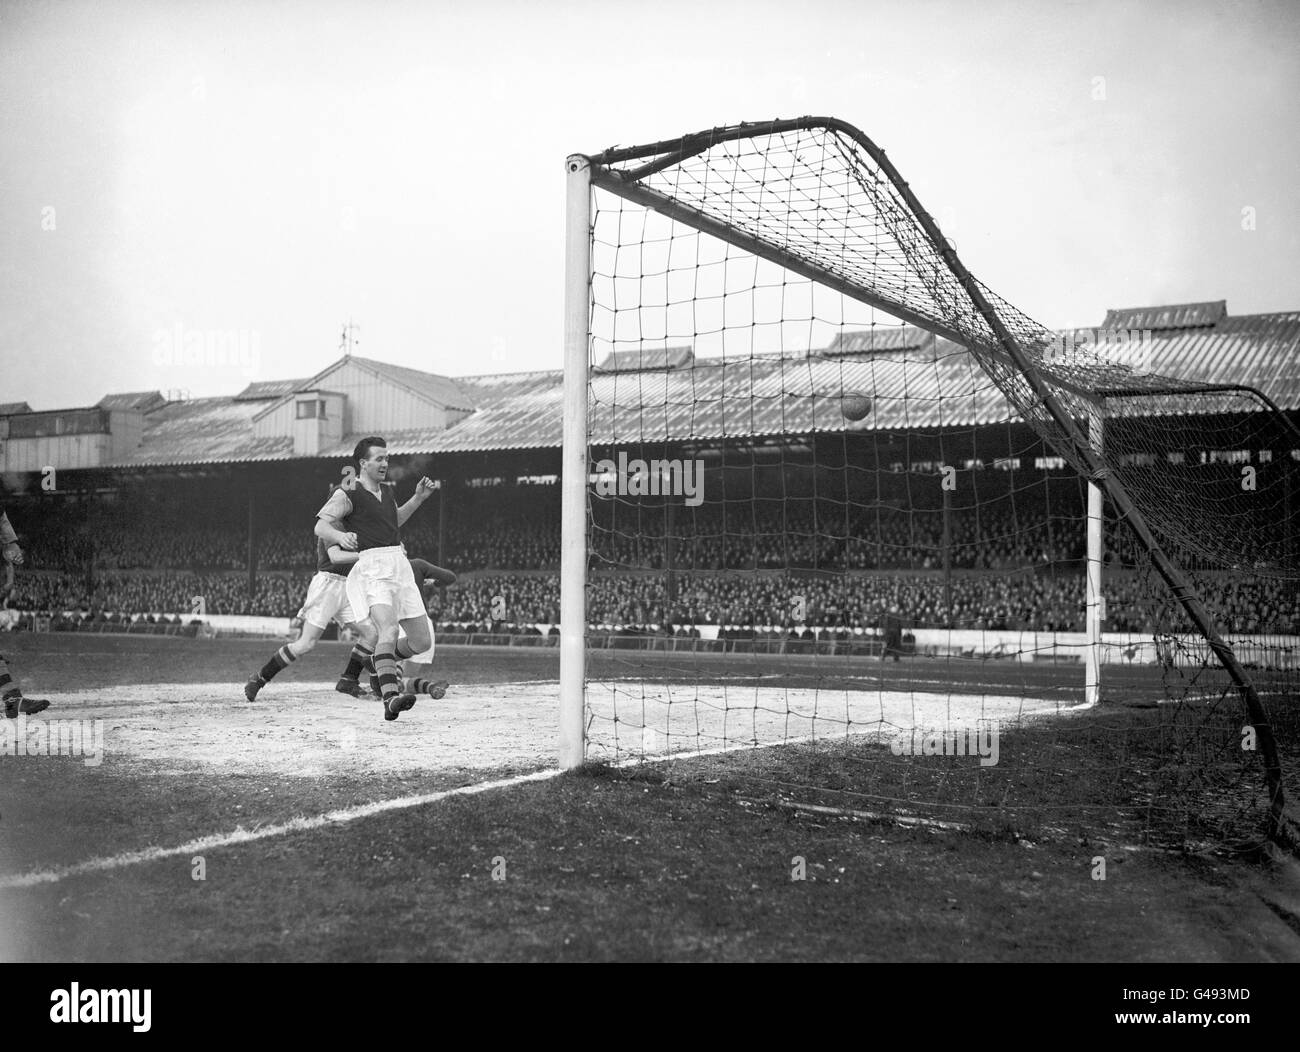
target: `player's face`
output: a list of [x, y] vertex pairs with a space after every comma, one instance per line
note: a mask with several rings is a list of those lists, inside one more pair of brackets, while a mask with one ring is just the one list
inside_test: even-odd
[[385, 479], [388, 467], [388, 452], [385, 447], [377, 446], [371, 446], [369, 450], [369, 458], [361, 462], [361, 473], [369, 482], [377, 484]]

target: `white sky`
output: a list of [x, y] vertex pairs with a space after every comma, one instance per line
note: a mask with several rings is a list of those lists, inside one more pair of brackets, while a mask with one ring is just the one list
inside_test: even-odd
[[[561, 367], [564, 163], [567, 154], [665, 138], [722, 124], [810, 114], [838, 116], [856, 125], [886, 150], [979, 279], [1049, 327], [1097, 325], [1108, 307], [1227, 298], [1230, 314], [1300, 309], [1300, 5], [1293, 3], [866, 2], [858, 0], [428, 2], [170, 3], [0, 5], [0, 402], [26, 400], [39, 409], [92, 404], [107, 392], [185, 387], [195, 396], [235, 393], [250, 380], [310, 376], [338, 356], [340, 323], [351, 316], [361, 327], [358, 354], [450, 375]], [[158, 335], [208, 330], [256, 334], [257, 361], [195, 367], [159, 365]], [[1255, 230], [1242, 230], [1245, 207], [1255, 209]]]

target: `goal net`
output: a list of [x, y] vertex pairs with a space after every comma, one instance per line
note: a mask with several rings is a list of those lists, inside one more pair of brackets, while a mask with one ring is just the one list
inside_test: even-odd
[[[570, 158], [562, 592], [561, 762], [666, 763], [792, 807], [1035, 835], [1125, 829], [1184, 846], [1285, 834], [1287, 747], [1271, 714], [1293, 701], [1297, 659], [1282, 608], [1296, 593], [1294, 462], [1279, 415], [1248, 392], [1215, 390], [1152, 372], [1144, 333], [1058, 334], [1034, 322], [973, 278], [885, 155], [857, 129], [831, 118], [724, 127], [659, 143]], [[1222, 428], [1224, 447], [1271, 451], [1240, 500], [1218, 462], [1214, 498], [1189, 502], [1184, 488], [1206, 480], [1187, 459], [1189, 433]], [[1274, 595], [1266, 690], [1232, 646], [1227, 618], [1257, 593]], [[1216, 573], [1236, 592], [1205, 594]]]

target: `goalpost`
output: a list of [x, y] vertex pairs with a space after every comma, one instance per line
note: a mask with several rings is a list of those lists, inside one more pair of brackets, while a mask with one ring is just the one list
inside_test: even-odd
[[[1056, 336], [974, 280], [885, 154], [858, 129], [830, 117], [733, 126], [567, 160], [560, 764], [727, 755], [749, 764], [746, 776], [813, 798], [908, 814], [1042, 817], [1069, 803], [1094, 814], [1147, 814], [1146, 824], [1229, 837], [1255, 819], [1269, 837], [1283, 836], [1286, 797], [1278, 742], [1262, 696], [1187, 575], [1160, 542], [1197, 511], [1176, 507], [1138, 450], [1178, 437], [1170, 422], [1190, 410], [1148, 399], [1174, 384], [1088, 347], [1057, 353]], [[1098, 708], [1104, 666], [1102, 548], [1105, 501], [1132, 535], [1131, 546], [1177, 607], [1174, 615], [1143, 592], [1141, 630], [1195, 635], [1225, 681], [1171, 684], [1156, 673], [1131, 688], [1176, 704], [1088, 720], [1069, 711]], [[1097, 801], [1053, 797], [1063, 757], [1068, 780], [1096, 783]], [[997, 733], [1016, 736], [1015, 785], [997, 758]], [[1236, 749], [1243, 726], [1250, 728], [1251, 749]], [[1074, 474], [1052, 473], [1059, 457]], [[1082, 688], [1067, 685], [1078, 664]]]
[[[1103, 564], [1104, 552], [1103, 507], [1103, 494], [1101, 486], [1095, 481], [1089, 481], [1087, 491], [1086, 554], [1085, 585], [1085, 624], [1087, 639], [1084, 656], [1085, 676], [1085, 705], [1092, 707], [1100, 701], [1102, 666], [1102, 632], [1104, 616]], [[1093, 450], [1098, 456], [1102, 455], [1104, 400], [1088, 412], [1088, 440]]]
[[590, 191], [589, 164], [585, 158], [573, 156], [566, 163], [565, 357], [564, 362], [563, 435], [561, 478], [562, 489], [559, 762], [564, 770], [580, 766], [585, 758], [585, 682], [587, 539], [586, 533], [587, 453], [587, 380], [589, 345], [590, 245]]

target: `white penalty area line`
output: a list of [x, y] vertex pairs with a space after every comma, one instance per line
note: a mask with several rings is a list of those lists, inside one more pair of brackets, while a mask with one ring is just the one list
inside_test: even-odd
[[90, 860], [72, 865], [8, 876], [0, 876], [0, 889], [28, 887], [59, 882], [68, 878], [98, 872], [104, 872], [175, 857], [186, 856], [270, 838], [343, 824], [391, 811], [417, 807], [454, 797], [472, 795], [554, 778], [563, 773], [557, 768], [431, 793], [397, 798], [333, 811], [324, 814], [251, 829], [238, 828], [232, 832], [201, 837], [173, 847], [154, 847]]

